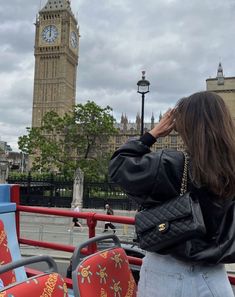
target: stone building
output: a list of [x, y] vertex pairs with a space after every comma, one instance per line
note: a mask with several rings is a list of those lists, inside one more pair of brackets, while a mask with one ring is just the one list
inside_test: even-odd
[[33, 97], [32, 127], [40, 127], [43, 116], [50, 111], [54, 111], [58, 114], [63, 116], [65, 112], [70, 112], [75, 104], [76, 88], [76, 80], [78, 60], [79, 44], [79, 30], [78, 25], [71, 8], [69, 0], [48, 0], [45, 6], [40, 10], [36, 22], [35, 49], [34, 53], [35, 57], [34, 88]]
[[223, 72], [223, 68], [221, 63], [220, 62], [217, 71], [217, 76], [214, 78], [208, 78], [206, 81], [206, 88], [208, 91], [212, 91], [218, 93], [223, 99], [229, 108], [232, 115], [233, 120], [235, 120], [235, 77], [225, 77]]

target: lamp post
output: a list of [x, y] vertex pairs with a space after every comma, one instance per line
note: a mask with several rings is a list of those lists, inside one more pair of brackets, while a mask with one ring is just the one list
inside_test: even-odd
[[142, 95], [142, 100], [141, 117], [141, 136], [143, 135], [144, 127], [144, 104], [145, 94], [149, 92], [150, 81], [149, 83], [149, 81], [145, 79], [145, 71], [142, 71], [142, 79], [137, 82], [138, 90], [137, 88], [137, 93], [143, 94]]

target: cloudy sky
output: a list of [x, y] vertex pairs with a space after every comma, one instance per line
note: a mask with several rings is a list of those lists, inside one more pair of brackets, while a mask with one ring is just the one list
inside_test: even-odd
[[[80, 55], [77, 85], [77, 103], [92, 100], [103, 107], [109, 104], [113, 109], [113, 114], [119, 122], [122, 112], [127, 114], [129, 120], [133, 121], [136, 115], [141, 109], [141, 96], [136, 91], [136, 83], [141, 77], [141, 71], [146, 69], [146, 77], [151, 83], [150, 93], [146, 95], [145, 106], [145, 119], [149, 120], [153, 111], [155, 119], [170, 106], [174, 106], [177, 100], [181, 97], [206, 88], [205, 80], [209, 77], [215, 77], [219, 61], [221, 60], [225, 76], [235, 76], [235, 22], [234, 18], [235, 8], [235, 0], [148, 0], [144, 1], [136, 0], [72, 0], [72, 7], [80, 25]], [[31, 126], [34, 61], [33, 49], [34, 43], [34, 22], [40, 7], [44, 6], [47, 0], [0, 0], [0, 139], [8, 142], [16, 151], [18, 137], [26, 133], [25, 127]]]

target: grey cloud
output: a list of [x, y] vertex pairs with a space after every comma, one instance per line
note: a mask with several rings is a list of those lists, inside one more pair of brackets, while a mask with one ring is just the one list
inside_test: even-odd
[[18, 54], [22, 54], [32, 52], [33, 47], [34, 33], [34, 25], [28, 22], [22, 21], [15, 22], [13, 21], [11, 22], [7, 22], [0, 25], [0, 37], [2, 44], [7, 45], [7, 51], [12, 52], [17, 52]]
[[40, 1], [24, 0], [13, 0], [9, 1], [5, 1], [1, 4], [0, 11], [0, 16], [1, 22], [9, 21], [13, 21], [14, 22], [28, 20], [33, 22], [36, 18], [36, 14], [38, 13]]

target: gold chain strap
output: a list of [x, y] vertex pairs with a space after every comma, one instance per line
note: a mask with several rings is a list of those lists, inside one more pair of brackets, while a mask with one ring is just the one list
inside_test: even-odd
[[180, 196], [183, 196], [187, 191], [187, 181], [188, 165], [188, 160], [189, 158], [186, 152], [183, 152], [185, 160], [184, 158], [184, 166], [182, 179], [180, 192]]

